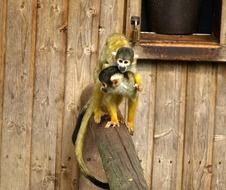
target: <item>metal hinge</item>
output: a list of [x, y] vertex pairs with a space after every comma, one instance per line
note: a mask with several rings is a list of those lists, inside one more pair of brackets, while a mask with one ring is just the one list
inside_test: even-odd
[[131, 39], [132, 37], [132, 43], [135, 44], [139, 39], [139, 32], [140, 18], [139, 16], [132, 16], [131, 19], [132, 30], [132, 34]]

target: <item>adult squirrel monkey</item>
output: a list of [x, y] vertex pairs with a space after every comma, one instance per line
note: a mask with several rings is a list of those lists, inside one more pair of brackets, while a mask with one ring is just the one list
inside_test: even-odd
[[[125, 47], [129, 48], [129, 42], [124, 35], [120, 34], [113, 34], [107, 38], [105, 45], [102, 51], [100, 61], [96, 72], [94, 76], [95, 85], [93, 94], [89, 102], [83, 110], [79, 117], [76, 125], [78, 128], [74, 131], [72, 139], [75, 144], [75, 152], [76, 156], [80, 169], [85, 176], [92, 182], [96, 185], [100, 187], [105, 189], [109, 189], [108, 183], [104, 183], [99, 180], [93, 176], [87, 167], [83, 159], [83, 152], [84, 138], [87, 130], [87, 126], [90, 118], [94, 113], [94, 121], [100, 124], [101, 118], [105, 113], [102, 111], [102, 107], [106, 108], [107, 111], [110, 117], [110, 121], [106, 123], [106, 127], [111, 127], [119, 126], [119, 122], [117, 114], [117, 109], [123, 98], [123, 94], [117, 93], [104, 93], [101, 89], [102, 85], [98, 79], [98, 75], [103, 69], [113, 65], [118, 65], [118, 70], [122, 69], [125, 73], [129, 69], [121, 68], [125, 66], [121, 65], [127, 62], [123, 62], [119, 65], [120, 61], [116, 59], [123, 56], [121, 55], [117, 57], [117, 51], [121, 48], [125, 48]], [[128, 127], [131, 135], [133, 131], [133, 120], [134, 114], [136, 107], [137, 101], [136, 100], [129, 102], [129, 108], [134, 111], [129, 112]], [[136, 88], [139, 88], [141, 81], [139, 75], [135, 73], [135, 67], [131, 67], [131, 72], [134, 72], [134, 79]], [[133, 54], [133, 63], [130, 59], [131, 65], [136, 64], [136, 61]]]
[[121, 95], [124, 97], [128, 98], [128, 117], [127, 126], [130, 133], [132, 135], [134, 131], [134, 118], [135, 112], [137, 107], [138, 97], [137, 91], [141, 91], [141, 79], [140, 75], [136, 72], [136, 62], [134, 65], [134, 61], [133, 59], [134, 53], [132, 49], [130, 48], [124, 47], [117, 50], [116, 54], [116, 58], [117, 64], [108, 67], [102, 70], [99, 75], [99, 79], [102, 84], [101, 90], [105, 93], [107, 93], [117, 95]]
[[[113, 34], [108, 38], [103, 50], [99, 67], [97, 73], [99, 73], [104, 69], [110, 66], [115, 65], [116, 65], [121, 73], [128, 72], [130, 72], [130, 81], [133, 77], [135, 87], [139, 90], [141, 90], [141, 79], [140, 75], [136, 72], [136, 68], [137, 60], [138, 56], [134, 54], [134, 53], [133, 49], [129, 46], [129, 43], [127, 39], [123, 35], [119, 34]], [[117, 111], [118, 105], [121, 103], [122, 97], [120, 96], [124, 94], [117, 93], [117, 100], [119, 100], [118, 104], [115, 104], [115, 102], [109, 102], [108, 106], [108, 110], [111, 117], [111, 121], [110, 121], [106, 124], [106, 128], [110, 127], [111, 126], [119, 126], [119, 124], [117, 116]], [[129, 109], [128, 114], [128, 119], [127, 126], [129, 130], [130, 134], [133, 134], [134, 126], [133, 122], [134, 118], [134, 114], [137, 106], [137, 99], [129, 99], [128, 105]], [[98, 96], [97, 101], [102, 98], [102, 93], [99, 93], [99, 89], [100, 87], [98, 85], [97, 98]], [[97, 118], [97, 122], [99, 121], [99, 117], [95, 117], [95, 113], [94, 114], [94, 119]], [[119, 47], [118, 44], [122, 45], [120, 43], [124, 43], [124, 46]], [[98, 104], [98, 101], [96, 105], [100, 105], [100, 101]], [[101, 111], [97, 111], [97, 113], [102, 113]], [[96, 106], [97, 110], [101, 110]], [[98, 116], [98, 114], [96, 114], [96, 116]]]

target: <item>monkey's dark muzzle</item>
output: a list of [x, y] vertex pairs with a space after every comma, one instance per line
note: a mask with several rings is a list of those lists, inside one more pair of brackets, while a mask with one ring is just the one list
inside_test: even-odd
[[121, 73], [125, 73], [127, 71], [127, 67], [118, 66], [118, 68]]

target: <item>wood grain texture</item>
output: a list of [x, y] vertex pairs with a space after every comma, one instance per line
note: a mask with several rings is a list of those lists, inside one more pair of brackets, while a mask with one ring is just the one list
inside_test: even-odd
[[65, 32], [61, 29], [65, 24], [65, 1], [61, 0], [54, 1], [38, 1], [37, 8], [37, 33], [36, 54], [35, 65], [36, 69], [35, 84], [34, 99], [33, 122], [32, 139], [31, 162], [31, 190], [41, 189], [43, 190], [47, 189], [49, 190], [54, 189], [58, 186], [57, 182], [59, 182], [59, 175], [56, 173], [59, 147], [58, 138], [62, 129], [63, 115], [63, 110], [64, 104], [63, 100], [64, 96], [64, 74], [66, 45]]
[[146, 61], [140, 61], [138, 64], [138, 72], [141, 74], [142, 78], [143, 91], [140, 93], [139, 98], [138, 107], [136, 111], [135, 120], [135, 131], [133, 139], [139, 157], [141, 161], [142, 168], [144, 169], [144, 175], [148, 185], [149, 189], [151, 188], [152, 163], [153, 151], [153, 138], [154, 132], [155, 110], [155, 105], [156, 73], [156, 62]]
[[23, 189], [28, 190], [30, 186], [30, 160], [31, 138], [33, 94], [34, 62], [35, 34], [35, 26], [36, 12], [34, 8], [35, 4], [34, 1], [14, 1], [9, 0], [7, 3], [7, 10], [6, 35], [7, 39], [6, 40], [5, 69], [3, 107], [3, 117], [1, 153], [1, 176], [0, 189], [9, 190], [13, 189], [18, 190]]
[[154, 145], [153, 166], [152, 189], [176, 189], [177, 185], [175, 180], [169, 180], [172, 179], [176, 179], [180, 177], [177, 172], [181, 174], [182, 170], [181, 166], [182, 162], [181, 147], [183, 147], [184, 132], [184, 122], [185, 112], [184, 107], [185, 103], [186, 65], [174, 63], [176, 64], [171, 65], [167, 63], [158, 62], [157, 71], [156, 101], [155, 112], [155, 122]]
[[[63, 165], [61, 159], [62, 159], [63, 139], [64, 119], [65, 115], [64, 111], [65, 105], [65, 87], [66, 81], [65, 83], [66, 75], [66, 61], [67, 53], [66, 55], [67, 50], [68, 28], [68, 18], [69, 4], [68, 6], [69, 1], [67, 0], [63, 0], [62, 5], [63, 12], [62, 15], [62, 22], [61, 20], [62, 26], [61, 24], [59, 31], [63, 34], [62, 38], [63, 38], [61, 42], [62, 48], [64, 48], [64, 53], [62, 56], [62, 58], [64, 62], [64, 79], [63, 90], [64, 88], [63, 105], [64, 107], [62, 108], [63, 112], [63, 116], [61, 125], [59, 125], [57, 130], [56, 149], [56, 170], [55, 168], [56, 174], [56, 179], [55, 188], [56, 190], [60, 190], [61, 188], [61, 174], [65, 172], [67, 168]], [[70, 162], [72, 160], [71, 157], [68, 157], [68, 161]], [[75, 190], [75, 188], [72, 189]]]
[[102, 0], [100, 10], [101, 10], [100, 14], [100, 18], [99, 37], [99, 49], [103, 49], [102, 48], [108, 35], [112, 34], [113, 33], [122, 33], [123, 31], [123, 29], [125, 14], [124, 12], [125, 0], [118, 1], [116, 0]]
[[[2, 136], [3, 118], [3, 102], [4, 84], [4, 79], [5, 61], [6, 43], [6, 13], [7, 9], [6, 5], [6, 1], [4, 0], [5, 1], [0, 1], [0, 167], [1, 165], [1, 152]], [[1, 171], [0, 172], [0, 188], [1, 186]], [[1, 170], [1, 166], [0, 169]]]
[[183, 189], [205, 190], [210, 189], [212, 173], [211, 172], [212, 158], [210, 152], [212, 152], [213, 147], [212, 143], [213, 139], [214, 123], [214, 112], [215, 92], [216, 67], [214, 67], [209, 63], [199, 63], [199, 65], [193, 64], [189, 65], [187, 97], [186, 118], [185, 142], [184, 151], [184, 161], [183, 184]]
[[131, 137], [125, 125], [126, 124], [122, 124], [117, 128], [113, 128], [105, 129], [104, 127], [109, 119], [107, 117], [103, 119], [100, 125], [96, 125], [92, 120], [92, 128], [95, 134], [96, 140], [98, 147], [103, 163], [111, 190], [126, 190], [130, 189], [143, 190], [148, 190], [148, 188], [143, 175], [143, 171], [141, 167], [139, 159], [136, 153], [134, 145]]
[[212, 172], [213, 174], [212, 185], [212, 189], [218, 190], [226, 188], [226, 148], [225, 150], [226, 144], [226, 92], [226, 66], [222, 64], [218, 64], [217, 85], [217, 90], [216, 105], [216, 109], [215, 116], [216, 114], [215, 125], [214, 141], [213, 160], [213, 168]]
[[80, 31], [76, 32], [74, 31], [78, 30], [77, 21], [77, 15], [79, 14], [78, 7], [78, 1], [68, 1], [68, 22], [64, 24], [67, 31], [67, 45], [66, 55], [65, 78], [65, 85], [64, 112], [63, 124], [62, 137], [61, 157], [60, 180], [60, 189], [77, 190], [78, 188], [78, 176], [74, 154], [74, 149], [72, 145], [71, 140], [72, 130], [74, 126], [74, 119], [75, 121], [74, 113], [77, 112], [77, 99], [76, 99], [78, 95], [76, 90], [77, 84], [76, 85], [77, 80], [77, 76], [79, 72], [77, 74], [77, 68], [78, 62], [76, 65], [76, 53], [75, 49], [78, 48], [78, 39], [74, 36]]
[[220, 44], [225, 45], [226, 45], [226, 0], [222, 0], [222, 4], [221, 17], [221, 24], [220, 39]]
[[210, 45], [205, 45], [197, 46], [193, 44], [185, 44], [187, 45], [181, 44], [176, 42], [171, 44], [163, 43], [165, 42], [155, 44], [150, 42], [149, 44], [142, 44], [135, 46], [135, 50], [139, 56], [140, 59], [158, 60], [169, 61], [194, 61], [199, 62], [204, 61], [221, 62], [225, 63], [226, 61], [226, 46], [213, 45], [209, 46]]
[[[140, 0], [125, 0], [121, 1], [113, 0], [97, 0], [91, 1], [75, 0], [0, 0], [0, 190], [40, 190], [98, 190], [95, 186], [79, 174], [74, 155], [74, 148], [71, 142], [71, 136], [78, 113], [81, 107], [80, 102], [81, 90], [94, 79], [92, 74], [98, 61], [98, 56], [107, 36], [112, 33], [117, 32], [124, 33], [129, 36], [131, 31], [130, 24], [130, 16], [140, 14]], [[141, 93], [135, 121], [135, 133], [133, 140], [141, 162], [149, 189], [174, 190], [209, 190], [226, 190], [226, 133], [225, 129], [226, 115], [226, 68], [225, 64], [226, 56], [226, 40], [225, 33], [226, 1], [222, 0], [221, 33], [220, 40], [221, 46], [209, 36], [180, 36], [176, 38], [167, 36], [142, 34], [141, 46], [137, 46], [135, 50], [143, 60], [139, 60], [138, 69], [142, 76], [144, 89]], [[101, 161], [94, 142], [93, 135], [89, 132], [86, 139], [86, 144], [84, 157], [90, 170], [95, 172], [100, 179], [105, 179]], [[195, 62], [179, 62], [178, 60], [191, 61]], [[122, 108], [124, 114], [126, 109], [124, 104]], [[208, 61], [204, 63], [199, 61]]]
[[[142, 1], [140, 0], [127, 0], [126, 3], [126, 9], [125, 7], [126, 13], [126, 20], [125, 33], [128, 38], [131, 39], [132, 35], [131, 18], [133, 16], [139, 16], [141, 19], [141, 5]], [[141, 25], [138, 26], [139, 31], [140, 33], [140, 27]]]

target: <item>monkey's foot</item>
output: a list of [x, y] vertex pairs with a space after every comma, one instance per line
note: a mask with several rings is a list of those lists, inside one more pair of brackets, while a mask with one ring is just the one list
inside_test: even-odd
[[133, 135], [134, 133], [134, 124], [130, 122], [128, 122], [127, 125], [128, 130], [130, 135]]
[[119, 127], [120, 125], [119, 126], [119, 121], [108, 121], [106, 125], [105, 124], [105, 128], [115, 127]]
[[102, 112], [104, 111], [99, 110], [97, 111], [98, 110], [94, 111], [94, 119], [95, 123], [99, 124], [101, 121], [101, 117], [105, 115], [107, 113]]

